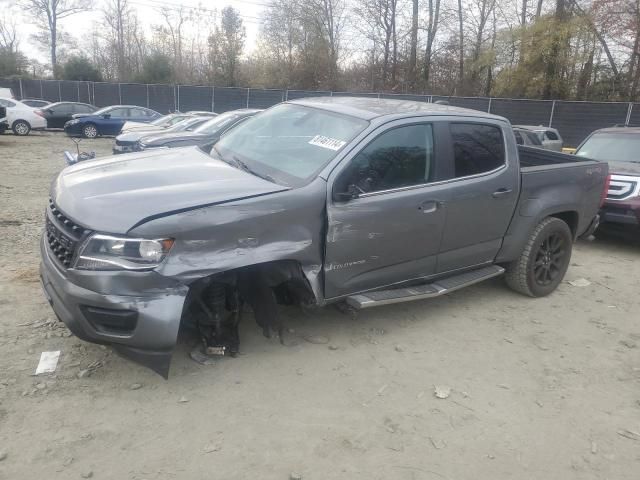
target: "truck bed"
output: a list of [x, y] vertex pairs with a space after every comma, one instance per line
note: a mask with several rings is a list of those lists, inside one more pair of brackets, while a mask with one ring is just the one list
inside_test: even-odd
[[521, 171], [536, 171], [540, 166], [544, 170], [549, 170], [550, 167], [566, 167], [570, 164], [576, 164], [583, 165], [586, 163], [598, 163], [597, 161], [583, 157], [579, 157], [575, 155], [557, 152], [543, 149], [518, 145], [518, 149]]

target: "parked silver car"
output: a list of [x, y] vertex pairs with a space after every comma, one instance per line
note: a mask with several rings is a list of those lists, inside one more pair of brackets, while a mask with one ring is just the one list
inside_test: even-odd
[[542, 143], [542, 148], [555, 151], [561, 152], [563, 147], [563, 140], [558, 130], [554, 128], [542, 126], [542, 125], [537, 126], [527, 125], [515, 125], [512, 127], [535, 132]]
[[522, 145], [529, 146], [535, 148], [545, 148], [542, 143], [537, 133], [526, 129], [514, 127], [513, 130], [517, 145]]

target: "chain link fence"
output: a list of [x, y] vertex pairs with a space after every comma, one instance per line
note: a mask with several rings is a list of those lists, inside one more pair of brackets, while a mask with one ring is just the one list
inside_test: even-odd
[[202, 86], [66, 81], [62, 80], [16, 80], [0, 81], [0, 85], [12, 88], [16, 98], [44, 99], [52, 102], [63, 101], [75, 101], [93, 104], [100, 107], [118, 104], [128, 104], [148, 107], [162, 113], [177, 111], [204, 110], [220, 113], [241, 108], [267, 108], [283, 101], [320, 96], [360, 96], [428, 102], [447, 100], [451, 105], [493, 113], [508, 118], [512, 124], [553, 126], [559, 130], [567, 146], [576, 146], [593, 130], [618, 124], [640, 124], [640, 104], [621, 102], [591, 102], [513, 99], [480, 97], [448, 97], [432, 95], [339, 92]]

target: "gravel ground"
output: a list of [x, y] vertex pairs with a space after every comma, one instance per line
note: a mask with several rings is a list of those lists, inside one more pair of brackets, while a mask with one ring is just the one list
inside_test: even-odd
[[[187, 358], [193, 339], [180, 339], [168, 381], [115, 355], [107, 348], [81, 342], [56, 321], [38, 286], [38, 242], [50, 181], [63, 166], [62, 151], [75, 146], [60, 133], [36, 133], [24, 138], [0, 136], [0, 392], [0, 479], [195, 479], [206, 478], [284, 480], [300, 475], [303, 479], [640, 479], [640, 295], [640, 245], [635, 241], [597, 238], [593, 243], [577, 243], [567, 281], [586, 279], [590, 285], [580, 287], [565, 283], [549, 298], [531, 299], [510, 292], [499, 278], [434, 300], [371, 309], [353, 319], [330, 308], [306, 317], [295, 310], [284, 310], [287, 323], [300, 336], [313, 335], [315, 340], [287, 348], [263, 338], [250, 317], [241, 330], [243, 355], [236, 359], [224, 359], [212, 366], [200, 366]], [[57, 372], [49, 376], [33, 376], [41, 351], [61, 350]], [[113, 139], [99, 139], [82, 144], [107, 156]]]

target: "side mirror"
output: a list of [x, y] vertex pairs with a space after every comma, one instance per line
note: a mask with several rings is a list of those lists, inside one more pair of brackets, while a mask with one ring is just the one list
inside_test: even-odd
[[335, 195], [336, 199], [344, 201], [347, 201], [359, 198], [361, 192], [356, 185], [350, 184], [347, 188], [347, 192], [337, 192]]
[[106, 113], [101, 116], [105, 119], [107, 119], [111, 118], [111, 114], [107, 113]]

